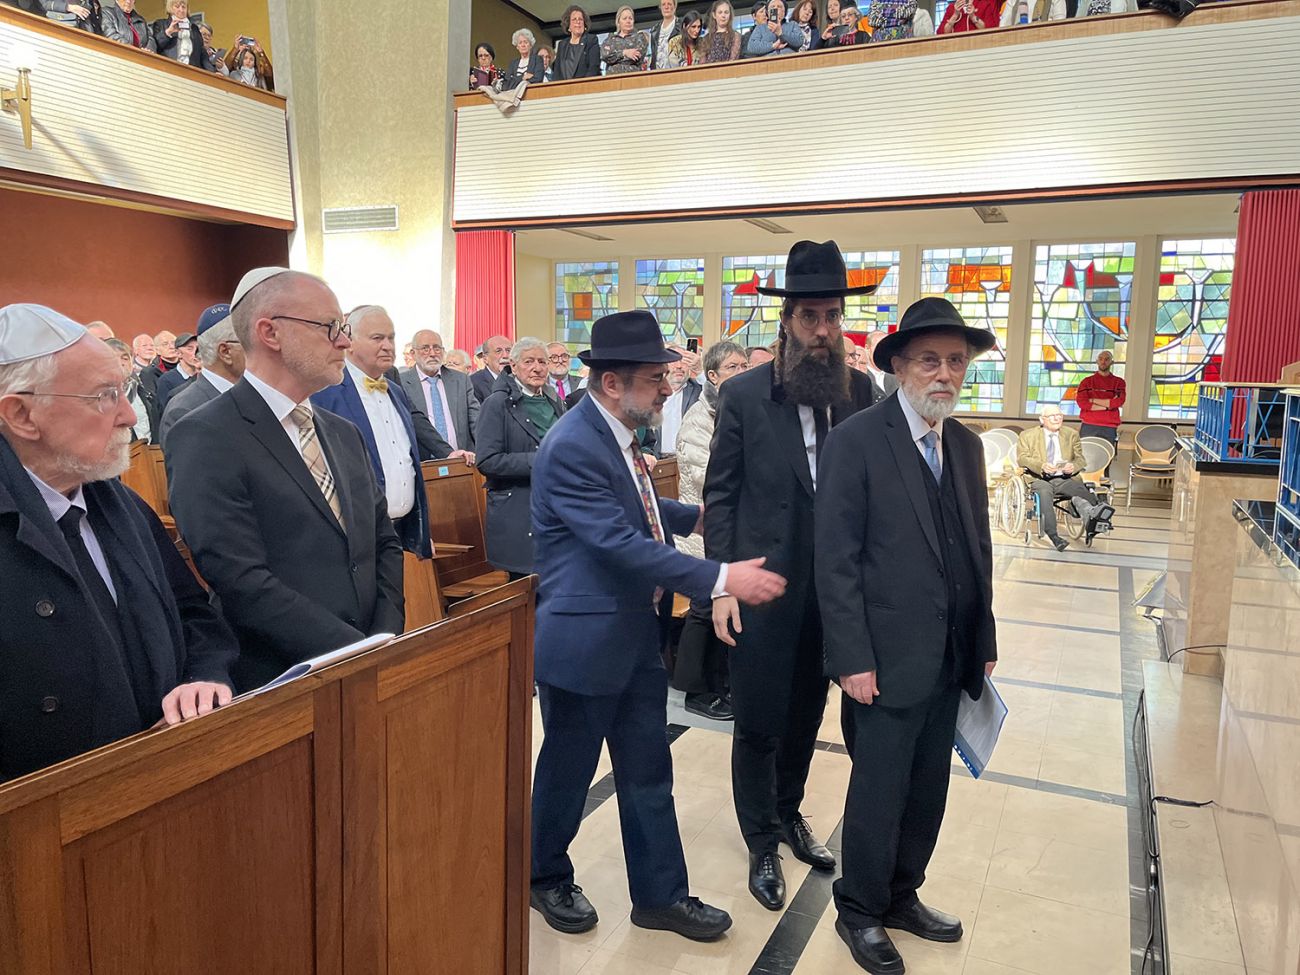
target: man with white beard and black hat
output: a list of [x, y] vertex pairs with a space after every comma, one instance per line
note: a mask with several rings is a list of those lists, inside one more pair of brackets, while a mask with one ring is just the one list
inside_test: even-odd
[[838, 932], [861, 967], [875, 975], [902, 975], [905, 966], [886, 929], [901, 929], [927, 941], [956, 942], [964, 935], [960, 919], [925, 906], [917, 896], [943, 820], [958, 705], [962, 690], [978, 700], [997, 659], [992, 599], [992, 555], [983, 451], [978, 437], [952, 418], [971, 359], [996, 343], [992, 331], [967, 326], [952, 303], [934, 296], [914, 303], [903, 315], [898, 329], [875, 347], [875, 364], [898, 378], [899, 390], [878, 406], [849, 419], [831, 434], [823, 452], [816, 505], [816, 581], [824, 626], [826, 671], [843, 689], [841, 726], [852, 767], [843, 823], [842, 876], [834, 885]]
[[153, 512], [116, 478], [125, 471], [135, 414], [126, 397], [118, 354], [78, 324], [44, 306], [19, 304], [0, 308], [0, 614], [0, 781], [19, 776], [148, 728], [162, 719], [171, 725], [231, 700], [229, 669], [238, 651], [233, 633], [215, 611]]
[[758, 288], [760, 293], [783, 298], [777, 358], [728, 381], [720, 390], [715, 432], [704, 485], [704, 539], [707, 558], [725, 562], [767, 556], [767, 567], [790, 580], [783, 598], [742, 611], [734, 598], [725, 595], [713, 601], [713, 622], [719, 639], [737, 649], [729, 655], [735, 722], [732, 750], [732, 784], [738, 821], [750, 854], [749, 889], [763, 907], [777, 911], [785, 902], [785, 887], [778, 848], [783, 839], [797, 858], [820, 870], [834, 870], [836, 860], [812, 832], [800, 809], [829, 685], [823, 673], [821, 618], [814, 584], [813, 502], [818, 487], [817, 460], [829, 429], [873, 403], [871, 380], [846, 365], [842, 336], [846, 295], [871, 294], [875, 287], [849, 287], [843, 258], [835, 242], [799, 241], [789, 253], [783, 288]]

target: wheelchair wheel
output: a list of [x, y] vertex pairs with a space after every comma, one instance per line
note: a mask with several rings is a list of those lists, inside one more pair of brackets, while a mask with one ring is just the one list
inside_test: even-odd
[[1076, 540], [1083, 539], [1085, 532], [1085, 521], [1080, 518], [1071, 505], [1067, 505], [1065, 509], [1057, 508], [1058, 519], [1069, 538]]
[[1004, 533], [1013, 538], [1022, 536], [1025, 529], [1026, 515], [1026, 495], [1018, 479], [1009, 479], [1000, 487], [1001, 497], [1000, 511], [1001, 519], [1001, 527]]

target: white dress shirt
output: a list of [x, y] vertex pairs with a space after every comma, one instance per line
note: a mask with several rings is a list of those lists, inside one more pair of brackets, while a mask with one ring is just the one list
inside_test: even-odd
[[384, 477], [384, 486], [389, 517], [393, 519], [401, 518], [413, 509], [415, 502], [416, 472], [411, 456], [411, 442], [396, 406], [389, 394], [367, 389], [363, 383], [368, 377], [349, 360], [346, 367], [354, 382], [375, 440]]
[[[437, 372], [431, 375], [425, 373], [417, 367], [416, 371], [425, 400], [426, 414], [430, 422], [454, 450], [459, 449], [450, 406], [442, 373], [447, 367], [442, 365]], [[442, 414], [445, 421], [446, 430], [438, 429], [435, 420], [437, 413], [433, 408], [432, 396], [439, 396], [443, 410]]]
[[118, 599], [104, 553], [86, 515], [87, 510], [82, 487], [79, 485], [71, 498], [55, 490], [30, 470], [25, 468], [30, 478], [40, 494], [56, 523], [73, 507], [79, 508], [83, 513], [79, 523], [80, 536], [94, 565], [116, 603]]
[[[300, 404], [293, 402], [290, 398], [261, 379], [247, 369], [243, 376], [264, 400], [284, 430], [295, 450], [302, 456], [302, 449], [299, 438], [300, 430], [298, 423], [292, 417], [292, 411], [301, 405], [314, 417], [314, 410], [309, 399]], [[322, 446], [321, 454], [323, 463], [329, 471], [328, 459]]]
[[900, 388], [897, 398], [907, 421], [911, 437], [918, 451], [924, 460], [925, 446], [922, 440], [932, 429], [938, 436], [937, 449], [940, 468], [942, 470], [944, 459], [943, 434], [943, 424], [939, 423], [933, 427], [918, 414]]
[[234, 384], [230, 381], [210, 370], [204, 370], [203, 377], [217, 390], [218, 394], [222, 394], [232, 388]]
[[[803, 404], [798, 404], [798, 411], [814, 492], [817, 485], [817, 454], [816, 431], [814, 408]], [[828, 432], [830, 428], [830, 417], [827, 413]]]
[[[597, 397], [589, 393], [588, 396], [596, 406], [607, 423], [616, 441], [635, 490], [640, 496], [639, 477], [630, 451], [634, 438], [634, 432], [607, 410]], [[728, 573], [728, 565], [723, 562], [711, 596], [716, 599], [726, 594], [725, 590]], [[651, 478], [650, 491], [657, 505], [658, 500]], [[665, 525], [665, 536], [669, 535]]]
[[662, 421], [660, 431], [659, 449], [661, 453], [676, 453], [677, 437], [682, 423], [685, 385], [671, 394], [665, 402], [662, 412]]

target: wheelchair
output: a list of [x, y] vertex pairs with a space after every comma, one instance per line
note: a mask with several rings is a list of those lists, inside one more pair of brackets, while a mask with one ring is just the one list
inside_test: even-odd
[[[1027, 545], [1036, 537], [1041, 537], [1041, 515], [1038, 496], [1032, 492], [1024, 478], [1025, 471], [1018, 463], [1016, 442], [1010, 441], [1010, 431], [994, 430], [980, 436], [984, 442], [993, 522], [1007, 536], [1021, 540]], [[1112, 487], [1104, 472], [1114, 455], [1109, 443], [1099, 438], [1084, 438], [1082, 443], [1085, 459], [1085, 469], [1079, 473], [1098, 499], [1111, 504]], [[1070, 498], [1056, 498], [1053, 503], [1061, 533], [1075, 541], [1085, 538], [1087, 524], [1076, 512]]]

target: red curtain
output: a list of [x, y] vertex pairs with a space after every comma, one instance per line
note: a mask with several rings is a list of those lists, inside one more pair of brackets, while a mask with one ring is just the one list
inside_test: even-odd
[[1240, 208], [1236, 252], [1222, 370], [1223, 381], [1241, 383], [1277, 383], [1283, 366], [1300, 359], [1300, 190], [1252, 191], [1244, 194]]
[[455, 346], [471, 353], [490, 336], [501, 334], [513, 340], [515, 336], [514, 240], [511, 231], [463, 231], [456, 234], [456, 331]]

